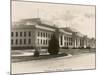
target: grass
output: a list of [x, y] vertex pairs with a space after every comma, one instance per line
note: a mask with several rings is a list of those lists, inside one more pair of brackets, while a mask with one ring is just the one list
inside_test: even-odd
[[11, 53], [12, 55], [23, 54], [21, 52], [13, 52]]
[[90, 49], [92, 50], [88, 49], [60, 49], [60, 54], [54, 55], [41, 55], [38, 57], [34, 57], [33, 55], [29, 56], [21, 56], [15, 57], [11, 57], [13, 63], [14, 62], [20, 62], [24, 61], [37, 60], [42, 60], [54, 58], [61, 57], [69, 55], [67, 54], [75, 55], [83, 53], [88, 53], [95, 52], [95, 49]]
[[65, 56], [69, 55], [65, 53], [61, 53], [63, 54], [51, 55], [41, 55], [38, 57], [34, 57], [33, 55], [29, 56], [22, 56], [16, 57], [12, 57], [12, 62], [20, 62], [24, 61], [37, 60], [42, 60], [54, 58]]

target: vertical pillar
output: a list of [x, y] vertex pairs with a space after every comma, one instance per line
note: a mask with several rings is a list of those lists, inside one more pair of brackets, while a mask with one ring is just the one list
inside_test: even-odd
[[64, 34], [61, 36], [63, 36], [62, 38], [63, 42], [62, 40], [62, 46], [64, 46]]

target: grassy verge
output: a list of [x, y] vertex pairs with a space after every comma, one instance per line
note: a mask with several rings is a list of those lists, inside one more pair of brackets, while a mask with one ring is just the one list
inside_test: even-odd
[[69, 55], [65, 53], [61, 53], [63, 54], [51, 55], [41, 55], [38, 57], [34, 57], [33, 55], [29, 56], [24, 56], [12, 57], [12, 62], [20, 62], [24, 61], [37, 60], [42, 60], [54, 58], [65, 56]]

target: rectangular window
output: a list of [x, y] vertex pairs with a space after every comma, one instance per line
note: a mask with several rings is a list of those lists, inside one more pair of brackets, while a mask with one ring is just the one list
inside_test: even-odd
[[14, 35], [14, 33], [12, 31], [11, 34], [12, 38]]
[[16, 46], [18, 43], [18, 39], [16, 39]]
[[66, 46], [66, 42], [64, 42], [65, 47]]
[[70, 38], [69, 36], [69, 40], [70, 42]]
[[31, 36], [31, 32], [29, 32], [29, 36]]
[[18, 32], [16, 32], [16, 38], [18, 36]]
[[72, 41], [71, 44], [72, 46]]
[[24, 44], [26, 44], [26, 39], [24, 39]]
[[70, 43], [69, 41], [69, 45], [70, 47]]
[[43, 37], [45, 37], [45, 33], [43, 33]]
[[41, 45], [42, 43], [42, 38], [41, 40]]
[[71, 37], [69, 37], [69, 41], [71, 41]]
[[31, 39], [30, 40], [29, 38], [28, 43], [31, 44]]
[[46, 39], [46, 44], [47, 46], [48, 42]]
[[42, 36], [42, 31], [41, 33], [41, 38]]
[[39, 38], [38, 40], [38, 46], [39, 44]]
[[47, 38], [47, 34], [46, 32], [46, 36]]
[[40, 32], [38, 32], [38, 36], [40, 36]]
[[67, 41], [67, 43], [67, 48], [69, 45]]
[[13, 44], [13, 39], [11, 39], [11, 44]]
[[69, 37], [67, 37], [67, 41], [69, 41]]
[[72, 37], [71, 40], [72, 42]]
[[22, 32], [20, 32], [20, 38], [22, 36]]
[[24, 32], [24, 36], [26, 36], [26, 32]]
[[43, 40], [43, 44], [45, 45], [45, 40]]

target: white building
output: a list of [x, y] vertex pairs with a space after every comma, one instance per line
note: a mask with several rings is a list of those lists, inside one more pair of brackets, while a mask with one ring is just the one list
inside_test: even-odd
[[[47, 48], [49, 43], [49, 41], [51, 37], [54, 33], [55, 31], [56, 33], [58, 40], [59, 38], [59, 43], [60, 47], [67, 48], [74, 48], [72, 47], [76, 48], [83, 47], [87, 44], [84, 43], [85, 39], [83, 39], [84, 36], [77, 33], [79, 32], [75, 31], [72, 31], [74, 30], [67, 27], [65, 28], [58, 28], [55, 26], [45, 24], [41, 22], [40, 18], [32, 18], [30, 19], [24, 19], [19, 22], [13, 24], [15, 25], [12, 25], [11, 30], [11, 45], [12, 49], [28, 49], [33, 48], [37, 46], [38, 46], [42, 48]], [[58, 31], [57, 33], [56, 31], [57, 29]]]

